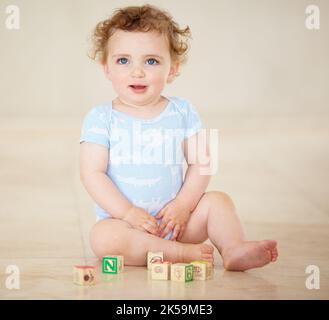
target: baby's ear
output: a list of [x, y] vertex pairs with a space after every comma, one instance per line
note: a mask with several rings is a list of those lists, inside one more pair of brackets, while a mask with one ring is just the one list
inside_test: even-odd
[[167, 80], [167, 83], [169, 83], [173, 82], [177, 75], [178, 77], [179, 73], [178, 72], [180, 65], [178, 62], [174, 63], [174, 61], [171, 65]]
[[107, 79], [112, 80], [110, 78], [110, 74], [108, 65], [106, 62], [103, 66], [103, 68], [105, 75]]

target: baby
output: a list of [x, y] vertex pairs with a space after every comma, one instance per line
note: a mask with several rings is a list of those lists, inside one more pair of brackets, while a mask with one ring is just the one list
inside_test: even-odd
[[[165, 259], [174, 262], [189, 262], [193, 260], [207, 260], [213, 263], [214, 246], [202, 243], [209, 238], [221, 255], [225, 269], [240, 271], [263, 266], [277, 259], [278, 254], [275, 240], [246, 241], [243, 231], [232, 200], [227, 194], [217, 191], [205, 192], [211, 178], [211, 161], [200, 161], [199, 159], [211, 159], [207, 139], [201, 139], [203, 128], [197, 111], [187, 100], [177, 97], [169, 97], [162, 94], [164, 87], [175, 79], [181, 66], [186, 60], [190, 28], [181, 29], [168, 13], [153, 6], [146, 5], [120, 8], [108, 19], [96, 25], [93, 37], [94, 43], [92, 58], [100, 62], [107, 78], [111, 81], [117, 96], [114, 100], [94, 108], [85, 116], [80, 139], [80, 174], [82, 183], [95, 202], [97, 221], [90, 233], [91, 248], [99, 258], [108, 254], [124, 255], [126, 265], [145, 266], [147, 251], [163, 251]], [[186, 160], [187, 170], [183, 180], [183, 164]]]

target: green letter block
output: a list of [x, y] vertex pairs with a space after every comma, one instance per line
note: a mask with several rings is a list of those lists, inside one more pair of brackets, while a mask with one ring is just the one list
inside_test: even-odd
[[104, 256], [102, 259], [102, 272], [104, 273], [111, 274], [115, 274], [119, 273], [123, 271], [123, 264], [124, 266], [123, 260], [123, 256], [118, 256], [115, 255], [111, 256]]
[[187, 265], [185, 269], [185, 281], [192, 281], [193, 279], [193, 265]]

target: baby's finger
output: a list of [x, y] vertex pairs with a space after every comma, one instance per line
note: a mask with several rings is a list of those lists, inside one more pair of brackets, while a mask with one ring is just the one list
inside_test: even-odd
[[180, 240], [181, 240], [182, 237], [186, 228], [185, 226], [182, 226], [180, 229], [179, 233], [177, 237], [178, 242]]
[[150, 216], [147, 221], [147, 222], [157, 228], [158, 228], [158, 226], [157, 219], [154, 217], [150, 215]]
[[138, 230], [143, 232], [147, 232], [147, 230], [142, 226], [135, 226], [134, 228]]
[[179, 224], [176, 224], [178, 225], [174, 225], [176, 226], [174, 227], [172, 235], [170, 240], [176, 241], [177, 239], [177, 237], [181, 228]]
[[152, 225], [147, 222], [143, 224], [142, 227], [148, 232], [154, 235], [158, 235], [159, 231], [158, 233], [158, 229], [157, 225], [156, 227]]
[[160, 232], [164, 230], [166, 227], [169, 221], [169, 219], [165, 217], [161, 220], [161, 221], [159, 225], [159, 228]]
[[163, 217], [164, 213], [164, 209], [162, 209], [156, 214], [155, 218], [157, 219], [161, 219]]
[[169, 221], [167, 225], [164, 230], [160, 233], [160, 237], [163, 238], [165, 238], [169, 232], [171, 232], [174, 226], [174, 222], [173, 221]]
[[158, 231], [159, 231], [159, 227], [156, 219], [152, 216], [151, 216], [144, 222], [147, 223], [150, 225]]
[[165, 220], [165, 217], [161, 222], [159, 226], [159, 233], [161, 238], [162, 236], [165, 232], [166, 228], [167, 229], [169, 222], [169, 220]]

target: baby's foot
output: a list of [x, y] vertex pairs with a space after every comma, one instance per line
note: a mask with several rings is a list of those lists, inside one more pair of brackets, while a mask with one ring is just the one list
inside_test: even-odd
[[184, 244], [182, 257], [182, 261], [188, 263], [194, 260], [203, 260], [208, 261], [214, 264], [214, 258], [213, 254], [214, 250], [214, 247], [210, 245], [202, 243], [203, 244]]
[[232, 271], [244, 271], [253, 268], [261, 267], [269, 263], [277, 260], [278, 255], [277, 246], [277, 242], [273, 240], [265, 240], [261, 241], [249, 241], [243, 242], [237, 245], [223, 250], [221, 254], [223, 259], [225, 269]]

